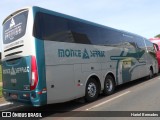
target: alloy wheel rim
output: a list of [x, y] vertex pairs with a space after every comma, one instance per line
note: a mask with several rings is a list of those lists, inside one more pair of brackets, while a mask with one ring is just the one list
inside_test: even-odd
[[106, 89], [107, 91], [111, 91], [113, 88], [112, 80], [110, 79], [109, 78], [106, 82]]
[[94, 97], [95, 96], [97, 91], [96, 86], [94, 83], [89, 83], [87, 90], [88, 88], [88, 94], [90, 97]]

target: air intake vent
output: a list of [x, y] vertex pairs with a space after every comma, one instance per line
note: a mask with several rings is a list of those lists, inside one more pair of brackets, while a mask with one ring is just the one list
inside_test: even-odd
[[8, 49], [3, 52], [5, 52], [16, 49], [17, 48], [19, 48], [25, 45], [19, 45]]
[[18, 51], [18, 52], [11, 53], [4, 56], [6, 57], [14, 55], [21, 53], [22, 53], [22, 51]]

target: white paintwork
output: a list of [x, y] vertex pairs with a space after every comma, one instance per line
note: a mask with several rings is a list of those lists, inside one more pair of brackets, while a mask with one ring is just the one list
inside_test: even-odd
[[[46, 74], [47, 92], [47, 102], [48, 104], [53, 103], [63, 102], [77, 98], [81, 97], [85, 95], [85, 86], [87, 82], [87, 81], [92, 75], [96, 75], [100, 80], [101, 84], [101, 91], [102, 89], [103, 91], [105, 78], [108, 73], [112, 73], [115, 77], [116, 79], [116, 72], [117, 60], [112, 60], [111, 61], [110, 56], [119, 56], [124, 49], [120, 48], [105, 46], [87, 45], [83, 44], [67, 43], [61, 42], [47, 41], [48, 40], [44, 41], [45, 55]], [[84, 48], [88, 51], [98, 50], [101, 51], [105, 51], [105, 57], [100, 58], [96, 58], [84, 59], [81, 57], [59, 57], [58, 54], [58, 49], [65, 49], [80, 50], [83, 54]], [[141, 77], [147, 76], [149, 73], [146, 65], [142, 66], [137, 66], [137, 67], [129, 65], [123, 66], [133, 68], [131, 79], [132, 80], [134, 80]], [[117, 85], [122, 84], [124, 83], [122, 79], [122, 65], [124, 65], [123, 61], [122, 59], [119, 63], [118, 68]], [[141, 65], [136, 59], [132, 57], [129, 58], [137, 64], [135, 65]], [[80, 86], [77, 86], [78, 82], [79, 79], [80, 81]], [[146, 52], [143, 57], [147, 57], [147, 53]], [[51, 85], [54, 85], [54, 88], [51, 88]], [[124, 53], [124, 57], [126, 54], [128, 53]], [[128, 59], [128, 57], [125, 58]], [[124, 51], [127, 52], [129, 51]]]
[[[11, 59], [24, 56], [35, 55], [35, 46], [34, 37], [32, 36], [33, 26], [33, 18], [32, 7], [28, 7], [24, 9], [29, 10], [27, 24], [26, 29], [26, 31], [25, 35], [17, 40], [14, 41], [14, 42], [7, 44], [2, 44], [2, 61], [5, 60]], [[22, 51], [23, 52], [16, 55], [8, 57], [5, 57], [5, 55], [16, 52], [18, 51]], [[18, 48], [5, 52], [4, 51], [8, 49], [19, 45], [25, 45], [23, 46]], [[20, 13], [16, 13], [15, 15], [11, 17], [6, 17], [9, 18], [7, 21], [11, 19], [18, 14]], [[21, 12], [23, 12], [22, 10]]]

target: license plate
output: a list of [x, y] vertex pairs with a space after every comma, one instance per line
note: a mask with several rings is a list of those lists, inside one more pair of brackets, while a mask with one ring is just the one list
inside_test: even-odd
[[12, 94], [9, 96], [13, 99], [17, 99], [18, 97], [18, 95], [16, 94]]

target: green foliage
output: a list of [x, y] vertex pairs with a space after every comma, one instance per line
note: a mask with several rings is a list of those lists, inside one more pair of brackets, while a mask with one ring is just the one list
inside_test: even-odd
[[2, 69], [0, 65], [0, 82], [2, 82]]
[[0, 86], [0, 98], [3, 97], [2, 94], [2, 86]]
[[159, 34], [154, 37], [156, 38], [160, 38], [160, 34]]
[[0, 82], [2, 82], [2, 69], [0, 64]]

